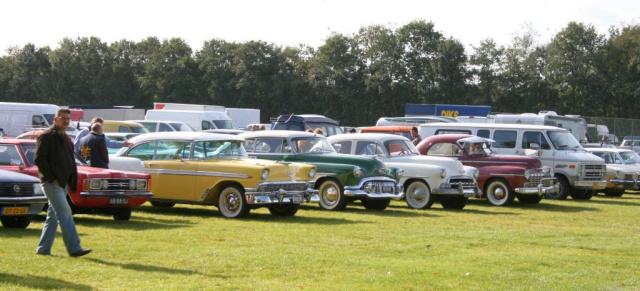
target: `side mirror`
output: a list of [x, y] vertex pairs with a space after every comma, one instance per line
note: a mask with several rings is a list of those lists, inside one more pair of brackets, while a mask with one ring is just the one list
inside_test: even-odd
[[536, 150], [540, 149], [540, 145], [537, 143], [530, 143], [530, 149], [535, 150]]
[[333, 146], [336, 152], [340, 152], [342, 145], [340, 144], [334, 144]]

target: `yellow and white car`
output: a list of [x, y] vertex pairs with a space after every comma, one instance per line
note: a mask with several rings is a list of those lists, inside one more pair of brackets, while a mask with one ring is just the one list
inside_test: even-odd
[[173, 207], [176, 203], [211, 205], [217, 206], [224, 217], [233, 218], [246, 216], [252, 208], [267, 206], [273, 215], [294, 216], [302, 202], [318, 202], [318, 190], [313, 189], [313, 180], [318, 168], [313, 165], [248, 158], [242, 143], [245, 139], [232, 135], [197, 132], [160, 132], [141, 135], [131, 139], [132, 147], [121, 149], [114, 157], [110, 158], [110, 168], [146, 172], [152, 175], [151, 191], [155, 194], [150, 200], [153, 206]]

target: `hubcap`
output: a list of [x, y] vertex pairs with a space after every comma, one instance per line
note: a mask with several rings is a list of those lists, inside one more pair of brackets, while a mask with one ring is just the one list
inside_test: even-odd
[[338, 190], [335, 186], [331, 185], [327, 187], [326, 186], [324, 193], [324, 200], [329, 204], [331, 204], [335, 203], [338, 199]]
[[497, 199], [504, 199], [505, 197], [505, 192], [502, 188], [498, 187], [496, 187], [493, 192], [493, 196]]
[[236, 193], [228, 193], [226, 198], [225, 201], [226, 202], [224, 206], [229, 212], [234, 212], [238, 210], [240, 206], [240, 202], [239, 198]]
[[426, 192], [421, 188], [414, 188], [412, 192], [412, 198], [417, 201], [420, 202], [426, 199]]

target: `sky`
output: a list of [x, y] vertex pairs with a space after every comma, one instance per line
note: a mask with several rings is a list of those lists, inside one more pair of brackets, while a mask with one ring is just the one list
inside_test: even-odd
[[593, 25], [600, 34], [608, 34], [608, 28], [640, 23], [640, 1], [619, 0], [595, 1], [591, 0], [521, 1], [486, 0], [430, 1], [386, 0], [351, 1], [345, 0], [289, 0], [165, 1], [119, 0], [101, 1], [37, 0], [27, 1], [10, 0], [0, 2], [0, 55], [6, 55], [8, 47], [31, 43], [38, 47], [48, 46], [55, 49], [63, 38], [96, 37], [107, 43], [123, 40], [139, 41], [151, 36], [166, 39], [176, 37], [184, 39], [194, 51], [201, 49], [205, 41], [215, 39], [237, 42], [259, 40], [282, 46], [297, 46], [302, 43], [316, 48], [334, 33], [352, 35], [361, 28], [372, 25], [381, 25], [395, 30], [412, 21], [420, 20], [431, 21], [444, 36], [457, 39], [468, 48], [479, 45], [481, 41], [491, 38], [499, 45], [509, 45], [514, 36], [521, 34], [528, 26], [538, 33], [538, 43], [547, 43], [571, 21]]

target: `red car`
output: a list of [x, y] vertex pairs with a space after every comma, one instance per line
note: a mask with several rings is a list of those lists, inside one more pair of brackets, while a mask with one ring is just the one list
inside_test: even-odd
[[[73, 192], [69, 189], [68, 197], [73, 213], [96, 214], [104, 214], [113, 215], [115, 220], [129, 220], [131, 216], [131, 209], [145, 203], [152, 194], [149, 190], [151, 181], [150, 174], [129, 172], [90, 167], [80, 158], [76, 157], [78, 173], [77, 191]], [[38, 172], [34, 162], [36, 144], [36, 140], [16, 139], [0, 139], [0, 169], [10, 170], [38, 177]]]
[[545, 194], [558, 192], [557, 180], [551, 168], [547, 167], [541, 167], [541, 162], [536, 158], [527, 156], [507, 155], [501, 155], [493, 154], [490, 149], [491, 140], [476, 136], [460, 134], [443, 134], [425, 138], [417, 147], [418, 151], [423, 155], [442, 156], [456, 158], [465, 165], [476, 167], [479, 171], [478, 185], [483, 191], [484, 195], [491, 204], [498, 206], [504, 206], [512, 203], [516, 196], [521, 203], [539, 203]]

